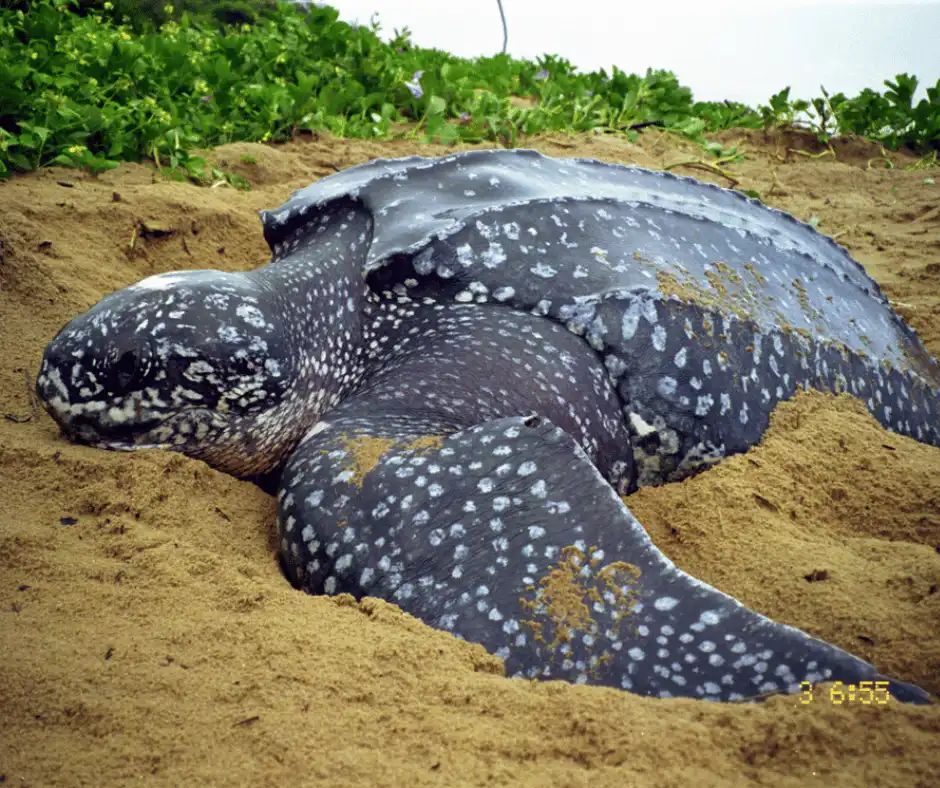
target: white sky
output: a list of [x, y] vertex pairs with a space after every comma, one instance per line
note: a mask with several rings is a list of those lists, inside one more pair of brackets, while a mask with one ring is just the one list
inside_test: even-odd
[[[543, 53], [559, 54], [584, 72], [616, 65], [627, 73], [645, 73], [647, 66], [675, 71], [681, 83], [691, 87], [697, 100], [737, 100], [754, 106], [789, 84], [792, 98], [818, 97], [820, 83], [829, 91], [856, 95], [864, 86], [881, 90], [883, 80], [905, 71], [920, 79], [919, 97], [940, 78], [940, 0], [909, 0], [905, 3], [878, 5], [853, 1], [762, 0], [660, 0], [650, 4], [626, 0], [503, 0], [509, 31], [509, 53], [516, 57], [532, 59]], [[409, 27], [416, 45], [441, 49], [466, 58], [500, 52], [502, 32], [496, 0], [337, 0], [330, 1], [345, 21], [365, 23], [378, 11], [383, 36], [390, 36], [395, 28]]]

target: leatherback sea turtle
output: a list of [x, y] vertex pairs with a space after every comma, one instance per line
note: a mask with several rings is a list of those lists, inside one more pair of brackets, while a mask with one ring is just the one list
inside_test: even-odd
[[[434, 627], [482, 645], [505, 660], [508, 675], [608, 685], [647, 695], [733, 700], [799, 691], [802, 682], [881, 680], [873, 665], [795, 629], [771, 621], [676, 568], [653, 544], [620, 497], [640, 485], [677, 480], [758, 442], [774, 406], [803, 387], [852, 392], [889, 429], [940, 445], [938, 366], [849, 253], [808, 225], [736, 192], [665, 173], [583, 159], [552, 159], [528, 150], [481, 150], [428, 159], [375, 160], [321, 180], [261, 217], [273, 260], [250, 272], [188, 271], [155, 275], [106, 297], [61, 330], [45, 351], [36, 388], [48, 411], [70, 438], [109, 449], [170, 448], [242, 477], [280, 468], [277, 523], [282, 567], [292, 583], [312, 593], [381, 596]], [[902, 681], [889, 682], [896, 699], [923, 703], [928, 693]]]

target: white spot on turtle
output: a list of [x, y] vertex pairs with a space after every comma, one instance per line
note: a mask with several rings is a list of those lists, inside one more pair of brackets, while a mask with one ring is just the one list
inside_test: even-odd
[[255, 328], [265, 328], [266, 322], [263, 314], [258, 308], [248, 304], [240, 304], [236, 309], [236, 315], [249, 325]]

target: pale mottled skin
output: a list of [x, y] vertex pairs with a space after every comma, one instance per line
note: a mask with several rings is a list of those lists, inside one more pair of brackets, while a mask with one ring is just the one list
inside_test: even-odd
[[[47, 348], [36, 387], [48, 410], [72, 438], [110, 449], [166, 446], [241, 476], [279, 469], [278, 518], [281, 563], [290, 582], [312, 593], [371, 595], [389, 599], [433, 626], [482, 644], [505, 660], [509, 675], [603, 684], [649, 695], [731, 700], [799, 690], [801, 682], [882, 680], [870, 664], [794, 629], [774, 623], [681, 571], [658, 551], [618, 495], [642, 485], [680, 479], [759, 441], [774, 406], [803, 387], [854, 392], [887, 428], [938, 445], [938, 366], [860, 266], [839, 246], [792, 218], [738, 194], [671, 175], [583, 160], [552, 160], [529, 151], [476, 151], [437, 159], [379, 160], [339, 173], [295, 194], [281, 209], [263, 213], [265, 236], [275, 253], [271, 264], [247, 273], [185, 272], [153, 277], [110, 296], [66, 326]], [[926, 692], [894, 680], [890, 689], [902, 701], [925, 702]]]

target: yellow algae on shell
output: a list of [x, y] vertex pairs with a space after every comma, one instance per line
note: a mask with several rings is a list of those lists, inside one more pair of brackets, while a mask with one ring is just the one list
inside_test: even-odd
[[391, 439], [366, 436], [350, 438], [344, 435], [344, 448], [351, 456], [351, 462], [344, 470], [352, 471], [353, 476], [350, 482], [362, 488], [365, 477], [379, 464], [381, 457], [395, 445], [395, 441]]

